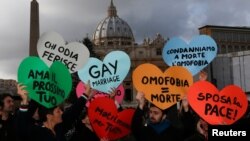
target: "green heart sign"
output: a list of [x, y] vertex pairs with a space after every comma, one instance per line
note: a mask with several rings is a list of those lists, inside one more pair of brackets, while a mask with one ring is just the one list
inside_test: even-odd
[[72, 79], [70, 74], [68, 70], [65, 65], [64, 65], [60, 62], [55, 62], [51, 65], [50, 69], [40, 58], [36, 57], [26, 57], [21, 63], [18, 69], [18, 82], [23, 84], [27, 86], [26, 90], [29, 92], [29, 97], [44, 106], [48, 108], [50, 108], [56, 106], [60, 104], [68, 97], [72, 87]]

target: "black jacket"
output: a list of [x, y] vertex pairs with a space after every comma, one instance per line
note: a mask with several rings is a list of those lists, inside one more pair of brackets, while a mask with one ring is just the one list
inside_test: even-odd
[[2, 118], [0, 115], [0, 141], [15, 141], [16, 139], [15, 124], [15, 119], [13, 115], [9, 115], [9, 118], [6, 120], [2, 120]]
[[75, 129], [75, 131], [71, 139], [69, 140], [72, 141], [100, 141], [99, 137], [95, 134], [96, 133], [92, 131], [88, 128], [82, 123], [79, 121], [76, 126]]
[[162, 132], [163, 133], [158, 134], [153, 128], [149, 126], [145, 126], [143, 122], [143, 116], [144, 114], [142, 110], [138, 108], [137, 108], [133, 117], [132, 122], [132, 126], [131, 124], [132, 130], [132, 132], [137, 141], [180, 141], [181, 136], [179, 131], [171, 125]]
[[56, 135], [53, 134], [52, 131], [45, 127], [36, 124], [30, 120], [31, 118], [29, 112], [21, 111], [19, 111], [17, 118], [17, 124], [20, 135], [20, 140], [25, 141], [66, 141], [65, 134], [72, 126], [72, 125], [76, 120], [79, 117], [80, 113], [84, 107], [86, 102], [86, 98], [80, 97], [74, 104], [63, 113], [62, 118], [62, 123], [56, 125], [55, 128]]

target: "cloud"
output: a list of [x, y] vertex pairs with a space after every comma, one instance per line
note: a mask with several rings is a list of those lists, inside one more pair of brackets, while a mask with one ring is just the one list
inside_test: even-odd
[[[145, 37], [154, 37], [158, 33], [162, 34], [164, 38], [180, 36], [187, 40], [189, 40], [195, 35], [199, 34], [198, 28], [207, 24], [214, 25], [237, 26], [249, 26], [250, 22], [250, 8], [249, 10], [250, 0], [244, 0], [238, 1], [232, 0], [113, 0], [118, 12], [118, 16], [128, 23], [133, 31], [136, 41], [140, 43]], [[36, 0], [39, 2], [40, 18], [40, 33], [51, 31], [55, 31], [62, 35], [67, 42], [82, 40], [87, 34], [91, 37], [99, 22], [107, 16], [107, 9], [110, 4], [110, 0], [76, 0], [72, 1], [68, 0]], [[0, 32], [0, 45], [1, 49], [0, 56], [0, 63], [1, 67], [0, 72], [0, 78], [10, 79], [11, 78], [16, 79], [16, 71], [21, 60], [27, 56], [28, 56], [29, 44], [30, 4], [31, 0], [19, 0], [17, 1], [5, 0], [0, 1]]]

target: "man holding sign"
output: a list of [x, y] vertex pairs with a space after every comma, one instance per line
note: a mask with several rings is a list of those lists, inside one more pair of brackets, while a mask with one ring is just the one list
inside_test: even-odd
[[[143, 119], [145, 106], [146, 106], [146, 102], [145, 98], [144, 93], [140, 92], [138, 92], [136, 98], [138, 102], [138, 107], [135, 112], [132, 122], [132, 132], [134, 135], [137, 141], [154, 141], [152, 140], [159, 141], [167, 141], [165, 140], [172, 141], [179, 141], [181, 136], [177, 130], [172, 126], [170, 121], [168, 120], [167, 119], [167, 114], [166, 110], [162, 110], [154, 105], [152, 103], [148, 111], [145, 112], [149, 112], [149, 119]], [[144, 123], [143, 121], [145, 121], [145, 125]]]

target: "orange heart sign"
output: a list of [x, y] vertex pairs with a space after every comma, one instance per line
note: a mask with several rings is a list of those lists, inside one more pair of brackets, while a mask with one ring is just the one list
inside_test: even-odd
[[190, 104], [196, 113], [210, 124], [213, 125], [230, 125], [232, 124], [241, 118], [245, 113], [247, 109], [248, 103], [246, 94], [243, 91], [240, 87], [233, 85], [229, 85], [224, 88], [219, 92], [217, 88], [212, 84], [210, 82], [204, 81], [199, 81], [195, 83], [189, 88], [189, 89], [187, 97]]
[[193, 83], [193, 79], [192, 75], [186, 68], [179, 66], [174, 66], [169, 68], [164, 72], [163, 72], [156, 66], [152, 64], [146, 64], [148, 63], [140, 65], [134, 70], [132, 78], [134, 85], [138, 92], [139, 91], [140, 91], [144, 93], [147, 100], [163, 110], [168, 108], [175, 104], [183, 98], [187, 93], [189, 88]]

